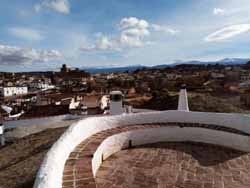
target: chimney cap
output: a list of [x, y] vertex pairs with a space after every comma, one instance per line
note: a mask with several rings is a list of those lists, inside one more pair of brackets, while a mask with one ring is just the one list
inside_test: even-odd
[[186, 89], [186, 84], [182, 84], [181, 87], [181, 89]]
[[110, 95], [122, 95], [124, 94], [120, 91], [112, 91], [111, 90]]

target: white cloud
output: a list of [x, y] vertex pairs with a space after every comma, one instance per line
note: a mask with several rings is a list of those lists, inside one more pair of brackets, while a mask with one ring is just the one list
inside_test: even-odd
[[140, 37], [149, 36], [150, 34], [149, 30], [145, 29], [135, 28], [132, 28], [122, 31], [122, 35], [125, 35], [133, 37]]
[[227, 39], [229, 39], [243, 33], [249, 32], [250, 30], [250, 24], [240, 24], [238, 25], [234, 25], [227, 27], [221, 29], [209, 35], [205, 38], [205, 41], [210, 42], [223, 41]]
[[42, 4], [37, 4], [33, 6], [35, 7], [34, 8], [35, 12], [40, 12], [42, 8]]
[[226, 12], [224, 9], [218, 8], [214, 8], [213, 13], [215, 15], [225, 15], [225, 11]]
[[113, 49], [113, 43], [108, 37], [104, 36], [103, 35], [100, 39], [100, 40], [97, 41], [97, 47], [100, 49], [106, 50], [107, 49]]
[[40, 41], [45, 38], [44, 37], [41, 33], [42, 32], [33, 29], [21, 27], [12, 27], [14, 28], [9, 28], [8, 31], [12, 36], [23, 39], [31, 41]]
[[174, 35], [178, 33], [180, 31], [170, 28], [169, 27], [156, 24], [152, 24], [151, 26], [154, 31], [160, 32], [164, 32], [165, 33]]
[[149, 23], [145, 20], [136, 18], [137, 17], [131, 17], [127, 18], [124, 18], [120, 21], [119, 26], [119, 28], [123, 30], [124, 29], [130, 28], [133, 27], [143, 29], [145, 29], [149, 27]]
[[135, 28], [129, 28], [121, 32], [120, 39], [119, 39], [121, 46], [126, 48], [127, 47], [141, 47], [145, 46], [146, 42], [144, 39], [145, 37], [150, 36], [150, 33], [148, 29], [142, 28], [137, 27], [139, 28], [133, 27]]
[[104, 50], [119, 51], [122, 49], [126, 48], [143, 47], [147, 45], [149, 45], [153, 43], [152, 41], [148, 41], [147, 38], [149, 38], [151, 34], [151, 29], [152, 31], [163, 32], [172, 34], [176, 34], [178, 31], [173, 29], [167, 28], [169, 27], [153, 24], [151, 24], [145, 20], [136, 18], [137, 17], [130, 17], [126, 18], [122, 18], [118, 25], [119, 31], [119, 36], [115, 37], [115, 39], [111, 39], [106, 36], [101, 35], [97, 37], [99, 38], [98, 39], [92, 47], [84, 47], [80, 50], [87, 51]]
[[85, 51], [119, 51], [124, 48], [135, 47], [142, 47], [146, 44], [148, 44], [148, 43], [143, 41], [141, 37], [141, 35], [146, 35], [146, 33], [134, 31], [130, 30], [132, 31], [125, 31], [120, 34], [119, 38], [111, 39], [105, 35], [99, 36], [94, 45], [89, 47], [84, 47], [80, 48], [80, 50]]
[[110, 39], [110, 38], [102, 34], [99, 35], [97, 40], [93, 46], [91, 47], [85, 47], [81, 48], [81, 50], [86, 51], [99, 51], [104, 50], [115, 51], [119, 51], [123, 48], [134, 47], [140, 47], [144, 46], [144, 38], [150, 35], [150, 31], [148, 29], [149, 25], [147, 21], [138, 19], [134, 17], [129, 17], [131, 18], [123, 18], [118, 25], [120, 30], [119, 36], [114, 39]]
[[120, 42], [121, 46], [126, 47], [124, 48], [129, 47], [143, 47], [144, 45], [144, 43], [139, 37], [126, 35], [127, 34], [122, 34], [120, 38]]
[[100, 36], [98, 40], [97, 40], [95, 48], [98, 50], [118, 50], [118, 45], [116, 41], [114, 40], [112, 40], [106, 36], [101, 36], [101, 38]]
[[146, 20], [140, 19], [134, 17], [130, 17], [128, 18], [124, 18], [120, 21], [119, 26], [121, 33], [119, 39], [119, 43], [122, 48], [135, 47], [142, 47], [146, 45], [147, 41], [145, 41], [145, 38], [150, 36], [151, 32], [150, 34], [149, 27], [150, 25]]
[[70, 4], [68, 0], [43, 0], [41, 3], [37, 4], [34, 6], [34, 10], [37, 12], [41, 11], [43, 9], [47, 9], [58, 12], [64, 14], [69, 14], [70, 12]]
[[108, 37], [101, 34], [96, 41], [95, 45], [94, 45], [90, 47], [81, 47], [80, 50], [85, 51], [104, 51], [102, 50], [109, 51], [107, 50], [112, 51], [116, 51], [120, 50], [119, 47], [119, 42], [115, 40], [113, 40]]
[[0, 64], [5, 65], [13, 65], [24, 64], [28, 64], [36, 62], [41, 62], [58, 61], [63, 59], [63, 56], [59, 51], [55, 50], [38, 50], [31, 48], [18, 48], [20, 47], [1, 45], [0, 43]]

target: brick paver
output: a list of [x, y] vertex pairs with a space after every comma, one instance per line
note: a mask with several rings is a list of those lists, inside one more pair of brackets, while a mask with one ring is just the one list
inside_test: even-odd
[[[105, 162], [102, 166], [102, 170], [99, 171], [97, 180], [103, 179], [100, 175], [102, 173], [107, 180], [105, 182], [99, 181], [96, 185], [96, 181], [93, 176], [91, 162], [93, 155], [98, 147], [107, 137], [123, 132], [141, 129], [156, 128], [166, 126], [191, 127], [198, 127], [208, 129], [214, 129], [220, 131], [231, 132], [229, 133], [239, 134], [243, 136], [249, 136], [248, 134], [238, 130], [229, 128], [212, 125], [197, 124], [189, 123], [159, 123], [155, 124], [151, 124], [135, 125], [124, 127], [120, 127], [107, 130], [96, 134], [90, 137], [77, 146], [70, 156], [66, 162], [64, 170], [63, 179], [63, 188], [84, 188], [107, 187], [126, 187], [129, 185], [123, 182], [126, 173], [132, 172], [130, 167], [129, 169], [121, 167], [125, 164], [130, 164], [129, 160], [120, 166], [121, 172], [116, 169], [111, 171], [116, 174], [113, 179], [105, 176], [105, 170], [110, 173], [110, 169], [113, 169], [112, 165], [105, 167]], [[156, 185], [169, 185], [174, 182], [159, 183], [160, 179], [156, 181], [154, 173], [150, 176], [146, 176], [141, 168], [148, 169], [148, 170], [152, 169], [152, 164], [145, 162], [138, 163], [132, 159], [132, 163], [138, 164], [138, 170], [134, 170], [138, 176], [129, 176], [135, 179], [127, 179], [126, 182], [135, 182], [134, 184], [128, 187], [144, 187]], [[175, 156], [174, 152], [169, 152], [171, 153], [166, 153], [170, 156], [165, 160], [164, 155], [159, 159], [162, 161], [161, 166], [167, 165], [173, 162], [171, 157]], [[145, 159], [150, 158], [150, 160], [154, 161], [155, 153], [147, 149], [147, 152], [142, 153], [139, 158], [145, 157]], [[189, 179], [184, 179], [184, 187], [187, 187], [189, 183], [193, 188], [198, 187], [198, 179], [197, 182], [191, 181], [190, 183]], [[213, 187], [217, 182], [213, 182], [213, 185], [211, 186], [211, 181], [207, 181], [201, 186], [205, 187]], [[188, 163], [190, 166], [190, 158], [185, 158], [180, 161], [174, 161], [177, 163], [187, 160], [189, 163], [183, 162], [183, 169]], [[168, 171], [168, 173], [164, 175], [166, 172], [162, 171], [162, 176], [166, 176], [170, 175], [175, 176], [174, 171]], [[226, 175], [224, 178], [235, 182], [235, 179], [231, 179]], [[185, 178], [188, 174], [184, 174], [178, 178]], [[234, 174], [236, 178], [240, 179], [236, 171]], [[231, 150], [229, 151], [233, 154], [238, 153]], [[156, 156], [161, 156], [159, 151]], [[108, 176], [113, 176], [112, 173]], [[160, 172], [160, 168], [157, 170]], [[191, 173], [188, 175], [191, 176]], [[202, 168], [198, 170], [202, 170]]]
[[157, 144], [152, 144], [132, 149], [120, 151], [104, 161], [97, 174], [96, 181], [99, 188], [250, 188], [250, 155], [242, 152], [207, 144], [195, 143], [159, 143]]

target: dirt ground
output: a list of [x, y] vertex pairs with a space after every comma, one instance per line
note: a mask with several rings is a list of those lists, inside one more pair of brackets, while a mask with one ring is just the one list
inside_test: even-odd
[[32, 125], [16, 127], [14, 130], [9, 131], [5, 133], [5, 138], [8, 140], [10, 140], [22, 138], [29, 135], [38, 133], [51, 128], [53, 129], [56, 128], [67, 127], [80, 120], [78, 120], [78, 119], [76, 120], [65, 120], [52, 123], [50, 123], [46, 125]]
[[67, 128], [57, 128], [55, 129], [48, 129], [42, 132], [35, 134], [30, 135], [15, 141], [11, 144], [9, 144], [2, 148], [0, 148], [0, 188], [32, 188], [36, 174], [41, 164], [44, 157], [48, 150], [53, 144], [62, 134]]

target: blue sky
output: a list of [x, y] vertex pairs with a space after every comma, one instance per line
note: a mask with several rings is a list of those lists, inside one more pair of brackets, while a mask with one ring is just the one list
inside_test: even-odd
[[73, 67], [123, 66], [139, 64], [146, 65], [166, 64], [181, 60], [216, 60], [236, 57], [249, 58], [250, 46], [250, 0], [157, 0], [151, 1], [143, 0], [46, 0], [2, 0], [0, 8], [0, 71], [17, 71], [50, 70], [57, 69], [63, 62]]

